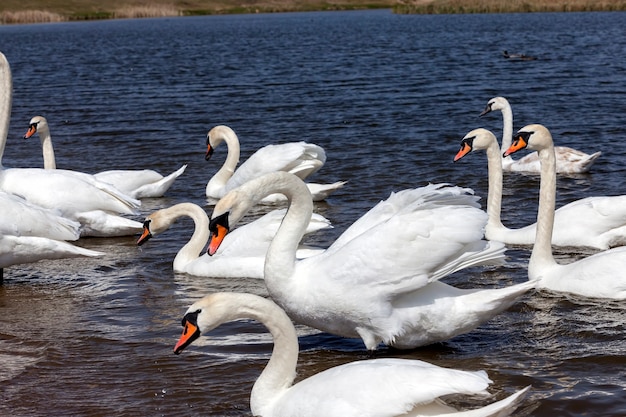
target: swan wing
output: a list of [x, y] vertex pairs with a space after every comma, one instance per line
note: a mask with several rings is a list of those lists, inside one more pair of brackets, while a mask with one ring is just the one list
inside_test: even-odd
[[277, 402], [274, 415], [325, 416], [398, 416], [420, 407], [427, 407], [444, 395], [456, 394], [475, 395], [486, 395], [486, 389], [491, 382], [484, 371], [464, 371], [439, 367], [419, 360], [412, 360], [387, 358], [353, 362], [324, 371], [300, 382], [289, 389]]
[[23, 197], [30, 202], [46, 208], [57, 208], [64, 214], [93, 210], [102, 210], [119, 213], [136, 214], [140, 202], [127, 196], [109, 184], [98, 181], [90, 175], [64, 170], [47, 170], [35, 168], [13, 168], [0, 171], [0, 189]]
[[234, 173], [227, 183], [227, 189], [229, 190], [237, 187], [252, 179], [256, 178], [270, 172], [281, 171], [291, 172], [303, 179], [309, 176], [321, 168], [325, 162], [326, 158], [325, 151], [317, 145], [311, 144], [304, 142], [291, 142], [291, 143], [268, 145], [258, 150], [245, 161]]
[[183, 165], [181, 168], [165, 177], [156, 171], [147, 169], [141, 170], [111, 170], [98, 173], [94, 175], [97, 179], [110, 184], [121, 191], [135, 198], [154, 198], [163, 196], [173, 183], [185, 170], [188, 165]]
[[18, 264], [29, 263], [35, 262], [46, 259], [58, 259], [83, 256], [93, 257], [103, 255], [103, 253], [82, 248], [63, 241], [59, 241], [42, 237], [24, 236], [0, 235], [0, 268]]
[[[481, 263], [502, 262], [504, 245], [495, 243], [491, 244], [481, 239], [488, 215], [478, 208], [458, 203], [465, 200], [471, 202], [476, 201], [463, 194], [455, 194], [459, 191], [454, 188], [452, 194], [442, 194], [442, 198], [427, 194], [426, 198], [416, 199], [408, 198], [414, 193], [420, 194], [423, 189], [397, 193], [375, 207], [349, 229], [322, 255], [303, 260], [297, 264], [297, 268], [309, 275], [321, 277], [331, 277], [335, 284], [340, 282], [347, 286], [358, 285], [362, 288], [373, 288], [372, 284], [387, 286], [386, 293], [399, 293], [415, 290], [460, 268]], [[449, 201], [448, 206], [442, 201]], [[401, 205], [398, 201], [408, 203]]]
[[58, 240], [77, 240], [80, 236], [80, 223], [61, 216], [55, 211], [37, 206], [17, 196], [4, 192], [0, 192], [0, 211], [2, 215], [0, 218], [0, 234], [7, 234], [17, 236], [38, 236]]

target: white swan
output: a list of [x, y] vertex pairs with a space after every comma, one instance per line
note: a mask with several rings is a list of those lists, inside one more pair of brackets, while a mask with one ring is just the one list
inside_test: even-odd
[[[599, 196], [589, 197], [572, 202], [559, 208], [555, 214], [554, 230], [552, 236], [552, 244], [561, 247], [588, 247], [600, 249], [607, 249], [611, 247], [626, 245], [626, 195], [618, 196]], [[488, 163], [489, 186], [487, 201], [487, 211], [489, 218], [485, 231], [485, 238], [503, 242], [507, 244], [532, 245], [535, 241], [536, 223], [517, 229], [511, 229], [504, 226], [501, 220], [501, 209], [503, 185], [502, 154], [495, 135], [486, 129], [481, 128], [470, 131], [462, 140], [460, 149], [454, 159], [455, 162], [472, 151], [485, 150], [487, 155]]]
[[541, 162], [541, 178], [539, 204], [537, 219], [537, 235], [528, 266], [528, 275], [531, 280], [537, 280], [537, 288], [545, 288], [553, 291], [571, 293], [587, 297], [619, 299], [626, 299], [626, 246], [601, 252], [565, 265], [558, 264], [552, 255], [551, 237], [554, 221], [556, 190], [556, 164], [552, 137], [547, 128], [538, 124], [531, 124], [519, 130], [513, 143], [503, 154], [508, 155], [525, 148], [537, 151]]
[[46, 259], [57, 259], [81, 256], [100, 256], [104, 253], [81, 248], [64, 241], [67, 240], [78, 240], [80, 223], [58, 216], [54, 211], [38, 207], [16, 196], [0, 191], [0, 254], [0, 284], [2, 280], [2, 269], [12, 265], [35, 262]]
[[459, 394], [469, 396], [484, 395], [490, 381], [485, 371], [464, 371], [445, 368], [417, 360], [388, 358], [356, 361], [328, 369], [307, 378], [294, 385], [299, 348], [295, 329], [288, 316], [272, 301], [252, 294], [234, 293], [216, 293], [207, 296], [193, 304], [187, 311], [182, 321], [184, 328], [183, 333], [173, 351], [178, 354], [201, 335], [206, 333], [223, 323], [239, 319], [254, 319], [264, 324], [273, 336], [274, 346], [269, 362], [253, 386], [250, 398], [250, 408], [254, 416], [269, 417], [298, 417], [427, 416], [508, 416], [519, 406], [531, 386], [522, 389], [506, 398], [477, 409], [460, 411], [446, 404], [440, 397], [451, 394]]
[[[557, 173], [564, 174], [587, 173], [595, 161], [601, 154], [601, 152], [596, 152], [590, 155], [572, 148], [559, 146], [555, 148], [557, 164]], [[503, 132], [501, 148], [506, 150], [511, 144], [511, 138], [513, 134], [513, 121], [512, 110], [508, 100], [503, 97], [493, 97], [487, 104], [485, 108], [479, 116], [483, 116], [493, 111], [501, 110], [503, 118]], [[533, 152], [516, 161], [509, 156], [503, 158], [502, 164], [505, 171], [509, 171], [535, 173], [540, 173], [541, 169], [537, 153]]]
[[[183, 165], [181, 168], [165, 177], [156, 171], [147, 169], [141, 170], [108, 170], [93, 174], [95, 178], [104, 182], [111, 184], [124, 193], [134, 198], [151, 198], [162, 197], [166, 191], [170, 188], [173, 183], [185, 170], [188, 165]], [[45, 117], [41, 116], [35, 116], [30, 120], [29, 127], [23, 138], [27, 139], [38, 133], [42, 146], [44, 165], [44, 169], [56, 169], [56, 161], [49, 126]]]
[[10, 119], [12, 96], [12, 81], [10, 67], [5, 55], [0, 52], [0, 123], [0, 190], [23, 197], [30, 202], [43, 207], [60, 210], [62, 215], [80, 222], [83, 227], [81, 236], [122, 235], [135, 234], [142, 230], [141, 223], [113, 214], [136, 214], [140, 202], [122, 193], [112, 186], [86, 174], [81, 177], [59, 170], [46, 170], [35, 168], [3, 168], [1, 162], [5, 147]]
[[479, 290], [462, 290], [436, 281], [448, 274], [473, 265], [503, 263], [504, 244], [481, 240], [487, 215], [477, 207], [477, 199], [465, 189], [443, 185], [435, 185], [393, 193], [354, 223], [322, 254], [300, 260], [296, 259], [295, 252], [312, 212], [313, 202], [303, 181], [289, 173], [275, 172], [251, 181], [230, 192], [216, 204], [211, 218], [209, 254], [215, 253], [222, 238], [252, 206], [267, 194], [282, 193], [290, 200], [287, 213], [267, 252], [264, 275], [269, 294], [297, 322], [343, 337], [361, 338], [368, 350], [374, 350], [381, 343], [405, 349], [442, 341], [471, 330], [508, 307], [533, 285], [527, 282], [506, 288]]
[[[209, 160], [215, 148], [225, 141], [228, 148], [227, 157], [221, 169], [211, 178], [206, 187], [206, 197], [218, 199], [222, 197], [229, 191], [250, 180], [270, 172], [279, 171], [286, 171], [304, 179], [317, 171], [325, 164], [326, 156], [324, 149], [317, 145], [304, 142], [292, 142], [283, 144], [269, 145], [259, 149], [253, 154], [237, 169], [240, 153], [240, 145], [236, 133], [228, 126], [220, 125], [212, 128], [207, 135], [207, 150], [205, 159]], [[315, 201], [322, 201], [345, 184], [345, 180], [329, 184], [308, 183], [307, 185]], [[279, 194], [264, 197], [263, 203], [271, 203], [284, 200], [283, 196]]]
[[[194, 203], [182, 203], [156, 211], [145, 218], [143, 232], [137, 242], [140, 246], [150, 238], [164, 232], [180, 217], [187, 216], [193, 219], [195, 227], [194, 232], [187, 244], [182, 247], [174, 259], [173, 268], [175, 272], [186, 273], [197, 276], [220, 277], [245, 277], [262, 279], [266, 252], [285, 214], [285, 210], [274, 210], [257, 219], [238, 228], [227, 235], [216, 256], [210, 256], [205, 253], [200, 256], [205, 249], [209, 238], [209, 218], [204, 209]], [[320, 215], [314, 213], [305, 233], [310, 233], [326, 228], [332, 227], [327, 219]], [[297, 254], [300, 259], [322, 252], [323, 249], [300, 245]]]

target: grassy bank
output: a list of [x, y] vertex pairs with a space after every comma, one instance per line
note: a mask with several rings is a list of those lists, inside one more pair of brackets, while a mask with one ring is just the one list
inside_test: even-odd
[[591, 11], [626, 11], [626, 0], [389, 0], [261, 0], [257, 1], [215, 0], [164, 0], [160, 1], [142, 0], [109, 0], [105, 2], [101, 0], [3, 0], [0, 4], [0, 24], [48, 22], [79, 20], [176, 16], [242, 13], [260, 13], [304, 11], [346, 10], [391, 8], [397, 13], [441, 14], [448, 13], [495, 13], [518, 12]]

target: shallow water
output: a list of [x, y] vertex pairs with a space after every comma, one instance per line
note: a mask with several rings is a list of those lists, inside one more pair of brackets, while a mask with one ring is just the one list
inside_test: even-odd
[[[327, 149], [328, 164], [313, 177], [316, 182], [349, 181], [345, 187], [315, 209], [332, 221], [334, 229], [313, 235], [309, 242], [327, 246], [353, 221], [392, 191], [439, 181], [470, 187], [486, 199], [487, 179], [485, 155], [472, 155], [453, 165], [461, 138], [470, 130], [482, 126], [501, 134], [500, 114], [477, 118], [491, 96], [505, 95], [513, 106], [515, 129], [536, 121], [550, 127], [557, 144], [603, 153], [590, 174], [559, 178], [558, 205], [587, 196], [622, 194], [626, 129], [623, 122], [626, 106], [625, 13], [398, 16], [386, 11], [372, 11], [150, 19], [12, 26], [0, 26], [0, 48], [13, 66], [14, 94], [11, 128], [2, 162], [6, 166], [43, 166], [38, 140], [21, 140], [31, 117], [39, 113], [49, 120], [59, 167], [93, 172], [115, 168], [151, 168], [167, 174], [185, 163], [190, 165], [164, 198], [144, 200], [138, 221], [154, 210], [187, 200], [211, 209], [203, 194], [206, 183], [227, 154], [220, 147], [210, 162], [204, 162], [205, 134], [216, 123], [233, 126], [242, 141], [242, 160], [263, 144], [300, 140], [312, 141]], [[173, 256], [191, 235], [192, 221], [184, 220], [139, 249], [134, 238], [82, 239], [77, 244], [107, 253], [103, 258], [53, 261], [7, 268], [0, 292], [0, 414], [16, 416], [71, 415], [198, 415], [231, 416], [249, 415], [249, 391], [271, 352], [271, 339], [260, 324], [245, 321], [224, 325], [177, 357], [171, 352], [181, 330], [179, 321], [190, 302], [212, 291], [225, 290], [267, 294], [259, 280], [204, 278], [172, 273]], [[626, 416], [625, 303], [538, 292], [528, 294], [513, 307], [476, 330], [443, 343], [406, 352], [382, 349], [378, 355], [421, 359], [460, 369], [486, 369], [494, 383], [490, 390], [498, 399], [529, 384], [534, 387], [517, 416]], [[298, 325], [301, 348], [298, 379], [332, 366], [368, 357], [360, 341], [343, 339]], [[529, 248], [511, 247], [507, 267], [461, 271], [445, 281], [461, 287], [502, 286], [525, 281]], [[519, 226], [534, 221], [538, 184], [537, 176], [506, 175], [503, 218], [509, 226]], [[538, 56], [537, 61], [509, 62], [501, 57], [503, 49]], [[562, 262], [587, 255], [592, 251], [558, 251]], [[478, 405], [492, 401], [483, 399], [462, 406]]]

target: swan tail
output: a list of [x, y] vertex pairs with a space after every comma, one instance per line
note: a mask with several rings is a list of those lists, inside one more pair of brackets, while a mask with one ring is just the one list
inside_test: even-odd
[[506, 417], [511, 415], [522, 403], [531, 387], [532, 386], [528, 386], [503, 399], [477, 409], [451, 413], [452, 414], [441, 414], [440, 417]]
[[313, 213], [310, 221], [304, 234], [309, 234], [321, 230], [326, 229], [333, 228], [332, 223], [328, 219], [321, 215]]
[[81, 237], [102, 237], [129, 236], [139, 234], [143, 231], [143, 224], [139, 222], [123, 217], [109, 214], [103, 211], [97, 210], [92, 211], [77, 213], [77, 220], [82, 224]]
[[104, 253], [83, 248], [64, 241], [60, 241], [48, 238], [28, 236], [17, 236], [5, 235], [0, 237], [0, 268], [18, 264], [31, 263], [43, 260], [61, 259], [75, 257], [95, 257], [104, 255]]
[[322, 201], [341, 188], [348, 182], [346, 181], [340, 181], [330, 184], [307, 183], [307, 188], [308, 187], [314, 201]]
[[441, 267], [432, 274], [430, 281], [435, 281], [440, 279], [457, 271], [473, 266], [496, 265], [505, 265], [505, 254], [506, 248], [503, 242], [489, 241], [478, 241], [470, 244], [469, 247], [465, 247], [459, 257], [457, 257]]
[[167, 191], [178, 177], [183, 174], [187, 166], [187, 163], [180, 168], [176, 171], [160, 179], [159, 181], [141, 186], [136, 189], [133, 194], [135, 198], [139, 199], [142, 198], [155, 198], [162, 197]]
[[598, 151], [588, 156], [588, 158], [581, 162], [581, 173], [584, 172], [588, 172], [598, 157], [601, 156], [601, 151]]

